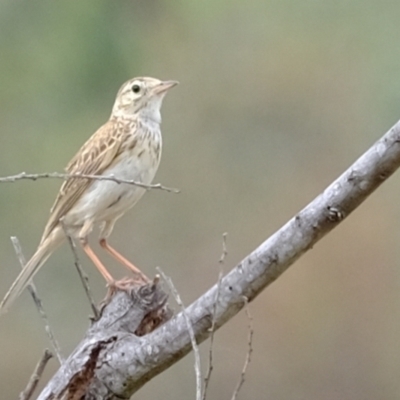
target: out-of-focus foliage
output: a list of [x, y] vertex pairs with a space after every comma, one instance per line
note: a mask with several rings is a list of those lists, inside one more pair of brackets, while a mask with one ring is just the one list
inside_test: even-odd
[[[0, 175], [61, 170], [88, 136], [107, 119], [117, 90], [123, 81], [138, 74], [179, 80], [182, 84], [167, 96], [163, 110], [164, 155], [156, 181], [182, 189], [179, 195], [152, 190], [116, 227], [111, 242], [151, 276], [159, 264], [173, 279], [187, 304], [216, 282], [223, 231], [228, 231], [228, 257], [224, 267], [226, 271], [321, 191], [400, 117], [400, 3], [392, 1], [249, 0], [245, 1], [126, 1], [87, 0], [79, 2], [4, 0], [0, 4]], [[400, 367], [400, 245], [400, 177], [395, 176], [346, 221], [250, 305], [255, 327], [253, 356], [241, 398], [287, 400], [310, 399], [399, 399], [400, 393], [398, 374]], [[44, 180], [0, 185], [0, 291], [2, 297], [20, 268], [8, 237], [17, 234], [28, 257], [35, 249], [60, 182]], [[73, 349], [87, 328], [89, 309], [67, 245], [52, 257], [35, 280], [65, 355]], [[0, 374], [1, 398], [17, 398], [47, 342], [42, 323], [27, 293], [0, 321]], [[214, 373], [208, 398], [228, 399], [239, 376], [246, 351], [247, 319], [241, 314], [215, 335]], [[193, 360], [190, 356], [141, 389], [140, 399], [174, 399], [195, 397]], [[97, 300], [105, 294], [104, 282], [82, 254]], [[116, 276], [123, 276], [124, 271], [101, 253]], [[46, 379], [57, 367], [55, 361], [47, 369]], [[207, 360], [207, 344], [201, 346]]]

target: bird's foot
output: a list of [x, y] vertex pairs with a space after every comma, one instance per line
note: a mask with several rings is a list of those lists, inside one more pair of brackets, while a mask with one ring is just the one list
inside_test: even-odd
[[136, 288], [144, 285], [149, 283], [149, 281], [147, 277], [142, 276], [138, 276], [134, 278], [130, 278], [126, 277], [120, 280], [115, 280], [107, 284], [107, 289], [108, 289], [106, 297], [106, 299], [110, 299], [117, 291], [126, 291], [126, 292], [136, 287]]

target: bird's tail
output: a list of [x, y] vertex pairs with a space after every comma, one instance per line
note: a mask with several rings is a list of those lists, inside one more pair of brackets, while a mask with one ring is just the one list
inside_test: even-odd
[[24, 267], [6, 294], [0, 305], [0, 314], [5, 313], [13, 303], [30, 283], [34, 276], [36, 274], [56, 248], [60, 245], [64, 236], [59, 234], [61, 233], [57, 227], [45, 240], [43, 240], [34, 254]]

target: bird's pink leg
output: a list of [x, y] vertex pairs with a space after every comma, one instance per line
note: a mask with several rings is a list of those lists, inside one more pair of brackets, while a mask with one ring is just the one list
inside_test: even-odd
[[100, 239], [99, 243], [101, 247], [105, 250], [113, 257], [124, 266], [129, 270], [135, 274], [140, 276], [144, 281], [148, 281], [148, 279], [140, 270], [117, 251], [107, 243], [106, 239]]
[[82, 243], [82, 247], [85, 252], [95, 265], [99, 271], [105, 279], [107, 283], [111, 286], [113, 285], [115, 281], [111, 275], [93, 251], [87, 242], [86, 243]]

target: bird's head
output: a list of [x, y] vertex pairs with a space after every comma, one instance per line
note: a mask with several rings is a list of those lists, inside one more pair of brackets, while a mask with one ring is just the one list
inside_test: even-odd
[[177, 85], [178, 81], [162, 81], [154, 78], [146, 77], [137, 77], [129, 80], [122, 85], [116, 97], [112, 113], [112, 117], [128, 117], [137, 116], [159, 122], [161, 121], [160, 110], [164, 96], [169, 89]]

